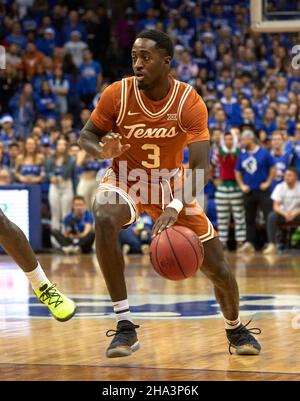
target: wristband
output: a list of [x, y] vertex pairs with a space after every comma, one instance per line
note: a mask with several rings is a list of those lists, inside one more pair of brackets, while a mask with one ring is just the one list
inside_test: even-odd
[[178, 199], [174, 199], [165, 207], [170, 207], [174, 208], [177, 212], [179, 214], [183, 208], [184, 206], [182, 202]]

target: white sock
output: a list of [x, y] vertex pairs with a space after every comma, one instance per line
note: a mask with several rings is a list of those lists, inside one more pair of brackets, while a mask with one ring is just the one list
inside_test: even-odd
[[45, 274], [41, 266], [38, 261], [38, 264], [36, 268], [30, 272], [25, 272], [26, 277], [27, 277], [30, 282], [33, 289], [35, 291], [39, 290], [44, 284], [49, 282], [49, 280]]
[[225, 329], [227, 329], [231, 330], [235, 329], [240, 326], [241, 322], [240, 323], [240, 318], [239, 315], [237, 319], [232, 321], [228, 320], [225, 318], [224, 317], [225, 323]]
[[129, 303], [127, 298], [126, 300], [124, 300], [116, 302], [113, 303], [113, 308], [116, 315], [117, 321], [126, 320], [128, 320], [132, 322], [132, 320], [129, 308]]

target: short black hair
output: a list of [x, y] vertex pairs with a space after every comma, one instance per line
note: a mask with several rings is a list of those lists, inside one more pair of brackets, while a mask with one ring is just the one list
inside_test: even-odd
[[151, 39], [152, 40], [156, 42], [156, 46], [160, 49], [164, 49], [167, 53], [167, 55], [172, 57], [173, 59], [174, 53], [174, 46], [172, 41], [170, 37], [165, 33], [161, 31], [151, 29], [147, 29], [142, 31], [136, 36], [136, 39], [141, 38]]
[[294, 173], [297, 177], [299, 177], [299, 173], [297, 169], [295, 167], [291, 166], [289, 167], [288, 167], [286, 171], [290, 171]]

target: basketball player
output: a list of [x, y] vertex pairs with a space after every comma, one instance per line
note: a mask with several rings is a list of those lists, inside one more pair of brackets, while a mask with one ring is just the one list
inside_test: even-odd
[[[97, 159], [113, 159], [113, 164], [100, 184], [94, 205], [94, 211], [96, 230], [96, 252], [113, 305], [117, 320], [117, 330], [113, 330], [106, 336], [115, 336], [107, 350], [107, 357], [116, 357], [127, 356], [139, 348], [136, 329], [140, 327], [133, 323], [130, 312], [124, 275], [124, 262], [118, 242], [118, 233], [120, 229], [131, 224], [139, 213], [146, 211], [156, 222], [153, 229], [154, 235], [173, 224], [186, 226], [196, 232], [203, 244], [205, 252], [202, 271], [213, 283], [216, 297], [220, 305], [225, 321], [225, 327], [229, 344], [235, 348], [238, 354], [259, 354], [261, 346], [250, 332], [239, 320], [239, 294], [236, 280], [224, 259], [223, 248], [212, 225], [195, 199], [184, 203], [173, 194], [174, 198], [165, 208], [163, 194], [160, 204], [144, 203], [123, 188], [130, 188], [131, 184], [121, 172], [121, 162], [126, 161], [129, 172], [137, 168], [147, 172], [148, 178], [154, 168], [173, 170], [178, 177], [182, 172], [183, 149], [188, 145], [189, 151], [189, 167], [194, 171], [187, 180], [192, 179], [193, 196], [196, 194], [195, 170], [200, 169], [205, 171], [206, 180], [209, 168], [209, 134], [207, 126], [207, 109], [202, 99], [190, 85], [177, 81], [168, 74], [173, 53], [173, 45], [169, 36], [162, 32], [153, 30], [146, 30], [138, 34], [132, 48], [132, 64], [135, 76], [113, 83], [103, 93], [95, 110], [82, 130], [79, 142], [81, 147]], [[162, 193], [173, 189], [170, 182], [158, 183]], [[186, 213], [187, 207], [194, 209], [198, 214], [189, 215]]]
[[56, 288], [55, 284], [52, 284], [46, 276], [41, 266], [37, 260], [30, 245], [21, 229], [8, 219], [0, 208], [0, 244], [5, 250], [22, 269], [30, 282], [37, 299], [42, 303], [48, 306], [51, 313], [55, 319], [62, 322], [71, 319], [75, 312], [76, 306], [74, 302], [65, 296]]

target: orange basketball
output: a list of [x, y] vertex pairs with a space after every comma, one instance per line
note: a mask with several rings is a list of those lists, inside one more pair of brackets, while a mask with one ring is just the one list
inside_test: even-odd
[[194, 232], [187, 227], [175, 225], [164, 230], [152, 240], [150, 248], [150, 259], [155, 271], [163, 277], [172, 280], [182, 280], [187, 278], [193, 276], [198, 269], [202, 265], [204, 256], [204, 249], [202, 243]]

